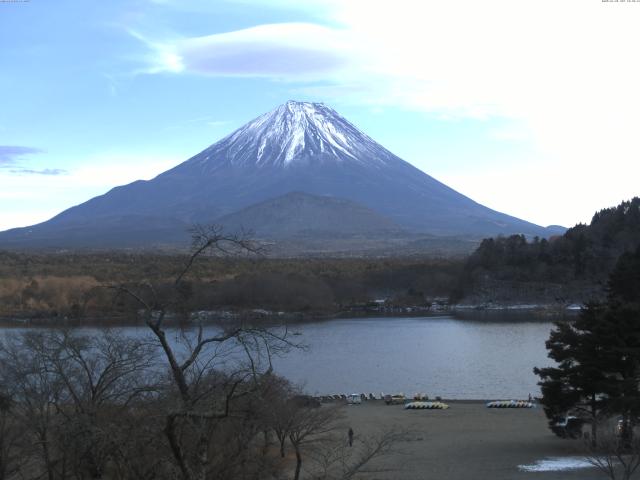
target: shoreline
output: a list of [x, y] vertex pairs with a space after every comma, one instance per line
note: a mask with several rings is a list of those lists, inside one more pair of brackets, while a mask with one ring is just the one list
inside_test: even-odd
[[[328, 313], [290, 312], [275, 312], [262, 309], [253, 309], [237, 311], [227, 310], [198, 311], [193, 313], [190, 319], [179, 319], [174, 315], [168, 315], [166, 319], [167, 325], [176, 326], [196, 323], [199, 319], [203, 324], [220, 325], [236, 321], [260, 321], [266, 324], [279, 322], [302, 323], [346, 319], [391, 318], [427, 318], [447, 315], [455, 317], [459, 315], [490, 315], [518, 314], [546, 317], [560, 317], [577, 315], [580, 311], [580, 306], [569, 306], [563, 307], [557, 304], [515, 304], [494, 306], [476, 305], [454, 305], [450, 307], [433, 310], [395, 311], [340, 311]], [[0, 315], [0, 328], [21, 327], [27, 326], [42, 327], [46, 326], [63, 327], [103, 326], [110, 327], [144, 326], [144, 321], [140, 318], [122, 317], [104, 317], [100, 316], [75, 318], [61, 315], [48, 315], [43, 312], [33, 312], [26, 314]]]
[[[398, 407], [404, 407], [407, 403], [420, 401], [429, 402], [440, 402], [453, 405], [481, 405], [486, 408], [487, 403], [495, 401], [529, 401], [525, 398], [512, 397], [510, 398], [504, 398], [500, 397], [485, 399], [466, 399], [444, 398], [437, 399], [434, 395], [427, 400], [416, 400], [412, 398], [406, 398], [403, 403], [399, 404], [387, 405], [383, 399], [377, 398], [372, 400], [370, 399], [364, 400], [361, 404], [353, 405], [348, 404], [346, 400], [321, 401], [321, 403], [327, 405], [338, 404], [357, 407], [363, 405]], [[535, 409], [542, 408], [542, 406], [539, 402], [539, 397], [535, 397], [530, 401], [533, 403], [533, 407], [523, 409]], [[313, 395], [312, 398], [319, 399], [324, 396]]]

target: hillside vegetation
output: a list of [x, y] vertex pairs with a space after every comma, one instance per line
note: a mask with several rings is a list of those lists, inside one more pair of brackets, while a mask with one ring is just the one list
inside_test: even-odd
[[485, 239], [478, 248], [468, 259], [463, 270], [459, 287], [454, 294], [455, 298], [475, 303], [533, 301], [581, 302], [602, 297], [606, 280], [620, 256], [626, 252], [634, 251], [640, 244], [640, 198], [636, 197], [615, 207], [601, 210], [594, 215], [589, 225], [578, 224], [561, 236], [528, 241], [521, 235]]
[[[194, 265], [187, 283], [187, 303], [183, 306], [190, 311], [221, 309], [258, 309], [315, 314], [337, 313], [351, 305], [363, 303], [378, 298], [389, 298], [396, 304], [422, 305], [436, 297], [447, 297], [457, 283], [463, 259], [398, 258], [370, 259], [284, 259], [262, 258], [208, 258], [200, 258]], [[113, 292], [103, 286], [114, 284], [150, 282], [167, 288], [185, 263], [185, 256], [119, 253], [87, 254], [24, 254], [0, 252], [0, 316], [34, 316], [98, 317], [125, 315], [127, 308], [122, 299], [114, 299]]]

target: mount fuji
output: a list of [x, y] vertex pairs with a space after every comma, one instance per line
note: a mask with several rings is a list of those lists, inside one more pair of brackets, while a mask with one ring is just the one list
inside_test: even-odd
[[556, 228], [548, 229], [488, 208], [457, 192], [401, 159], [377, 143], [325, 104], [290, 101], [250, 122], [188, 160], [148, 181], [138, 181], [114, 188], [105, 194], [68, 209], [47, 221], [30, 227], [13, 229], [0, 233], [0, 247], [105, 248], [171, 246], [185, 245], [188, 238], [186, 231], [193, 223], [219, 223], [234, 228], [255, 229], [259, 237], [270, 238], [339, 234], [382, 237], [389, 234], [472, 237], [519, 233], [544, 237], [564, 231]]

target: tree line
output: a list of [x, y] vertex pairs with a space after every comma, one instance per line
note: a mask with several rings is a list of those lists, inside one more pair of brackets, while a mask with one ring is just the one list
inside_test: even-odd
[[[255, 255], [249, 258], [202, 257], [192, 268], [191, 274], [182, 287], [188, 295], [182, 304], [191, 311], [227, 309], [231, 310], [263, 309], [324, 315], [339, 312], [350, 305], [363, 303], [378, 298], [388, 298], [400, 304], [423, 304], [436, 297], [446, 297], [457, 282], [462, 260], [425, 258], [279, 259]], [[183, 257], [173, 255], [143, 255], [112, 252], [99, 254], [21, 254], [0, 252], [0, 316], [61, 317], [80, 319], [120, 316], [126, 316], [135, 304], [121, 297], [115, 303], [113, 294], [102, 287], [114, 283], [129, 283], [152, 282], [160, 289], [171, 290], [174, 272], [182, 266]]]
[[454, 297], [459, 298], [482, 296], [486, 299], [507, 300], [509, 295], [514, 297], [545, 298], [549, 300], [582, 302], [591, 299], [602, 298], [608, 275], [612, 270], [620, 256], [626, 252], [634, 251], [640, 243], [640, 198], [636, 197], [615, 207], [601, 210], [594, 215], [589, 225], [579, 224], [567, 231], [564, 235], [547, 239], [536, 238], [529, 240], [522, 235], [485, 239], [466, 261], [459, 283], [454, 292]]

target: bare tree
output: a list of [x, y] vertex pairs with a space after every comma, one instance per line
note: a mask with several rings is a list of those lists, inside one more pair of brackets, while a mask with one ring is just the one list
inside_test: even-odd
[[21, 452], [21, 443], [24, 439], [24, 432], [20, 425], [14, 419], [14, 411], [15, 405], [13, 399], [8, 394], [0, 392], [0, 480], [5, 480], [11, 478], [20, 471], [24, 463], [24, 458]]
[[278, 441], [280, 458], [285, 458], [285, 446], [294, 423], [296, 410], [299, 406], [292, 397], [300, 393], [287, 380], [282, 378], [273, 376], [267, 384], [267, 388], [263, 395], [264, 416], [266, 420], [266, 428], [274, 433]]
[[0, 381], [5, 388], [9, 388], [14, 405], [12, 410], [13, 418], [31, 439], [28, 445], [21, 453], [25, 459], [31, 463], [31, 469], [37, 472], [37, 477], [45, 477], [49, 480], [64, 478], [65, 464], [63, 456], [56, 448], [55, 432], [60, 423], [56, 408], [64, 394], [62, 383], [50, 373], [43, 358], [34, 354], [29, 347], [29, 336], [8, 335], [2, 342], [0, 350]]
[[[121, 421], [128, 412], [133, 401], [154, 392], [156, 387], [150, 366], [155, 355], [152, 347], [146, 342], [104, 330], [95, 337], [77, 332], [46, 330], [33, 331], [7, 339], [0, 350], [0, 372], [3, 383], [12, 385], [15, 400], [14, 419], [32, 436], [39, 448], [40, 462], [49, 478], [65, 478], [69, 475], [85, 478], [101, 478], [115, 454], [117, 433]], [[29, 456], [29, 452], [22, 451], [23, 458]]]
[[[207, 329], [200, 323], [182, 331], [175, 344], [170, 343], [165, 322], [168, 313], [184, 310], [184, 305], [189, 293], [187, 278], [197, 259], [207, 254], [220, 255], [255, 254], [261, 250], [244, 232], [239, 235], [226, 235], [220, 227], [196, 227], [193, 231], [192, 252], [172, 283], [172, 291], [161, 296], [151, 282], [140, 285], [113, 285], [109, 287], [135, 300], [144, 312], [144, 321], [157, 340], [167, 363], [172, 386], [175, 390], [175, 400], [165, 416], [164, 432], [179, 475], [186, 480], [205, 480], [211, 473], [216, 452], [213, 432], [222, 421], [234, 415], [232, 405], [237, 399], [256, 393], [258, 376], [271, 371], [271, 356], [282, 352], [295, 345], [289, 340], [287, 329], [269, 329], [237, 324], [223, 329]], [[238, 361], [238, 352], [243, 353], [244, 362]]]
[[314, 406], [300, 405], [294, 406], [295, 401], [291, 403], [291, 420], [288, 429], [288, 436], [291, 444], [295, 452], [296, 462], [294, 480], [298, 480], [300, 476], [302, 465], [302, 446], [313, 442], [317, 443], [326, 440], [326, 435], [334, 431], [336, 427], [336, 421], [341, 417], [341, 413], [340, 407], [332, 406]]
[[409, 432], [396, 429], [389, 429], [367, 437], [356, 437], [353, 447], [349, 447], [342, 437], [336, 438], [319, 446], [311, 454], [311, 459], [314, 465], [311, 476], [315, 480], [348, 480], [360, 475], [370, 475], [376, 473], [389, 472], [388, 468], [372, 465], [376, 459], [392, 454], [398, 453], [395, 448], [399, 443], [407, 440]]
[[613, 429], [610, 424], [603, 424], [598, 427], [599, 434], [598, 439], [595, 445], [591, 442], [586, 442], [586, 460], [612, 480], [629, 480], [640, 466], [640, 440], [635, 435], [631, 439], [625, 438]]
[[144, 340], [125, 336], [120, 333], [104, 330], [94, 338], [67, 331], [51, 333], [45, 336], [45, 343], [39, 345], [40, 353], [45, 359], [49, 368], [64, 384], [67, 402], [59, 411], [65, 416], [64, 443], [67, 449], [74, 449], [69, 458], [74, 460], [73, 469], [84, 476], [89, 475], [93, 478], [102, 478], [108, 464], [114, 457], [115, 453], [117, 433], [121, 420], [136, 399], [144, 398], [158, 390], [157, 377], [151, 368], [156, 357], [155, 348]]

